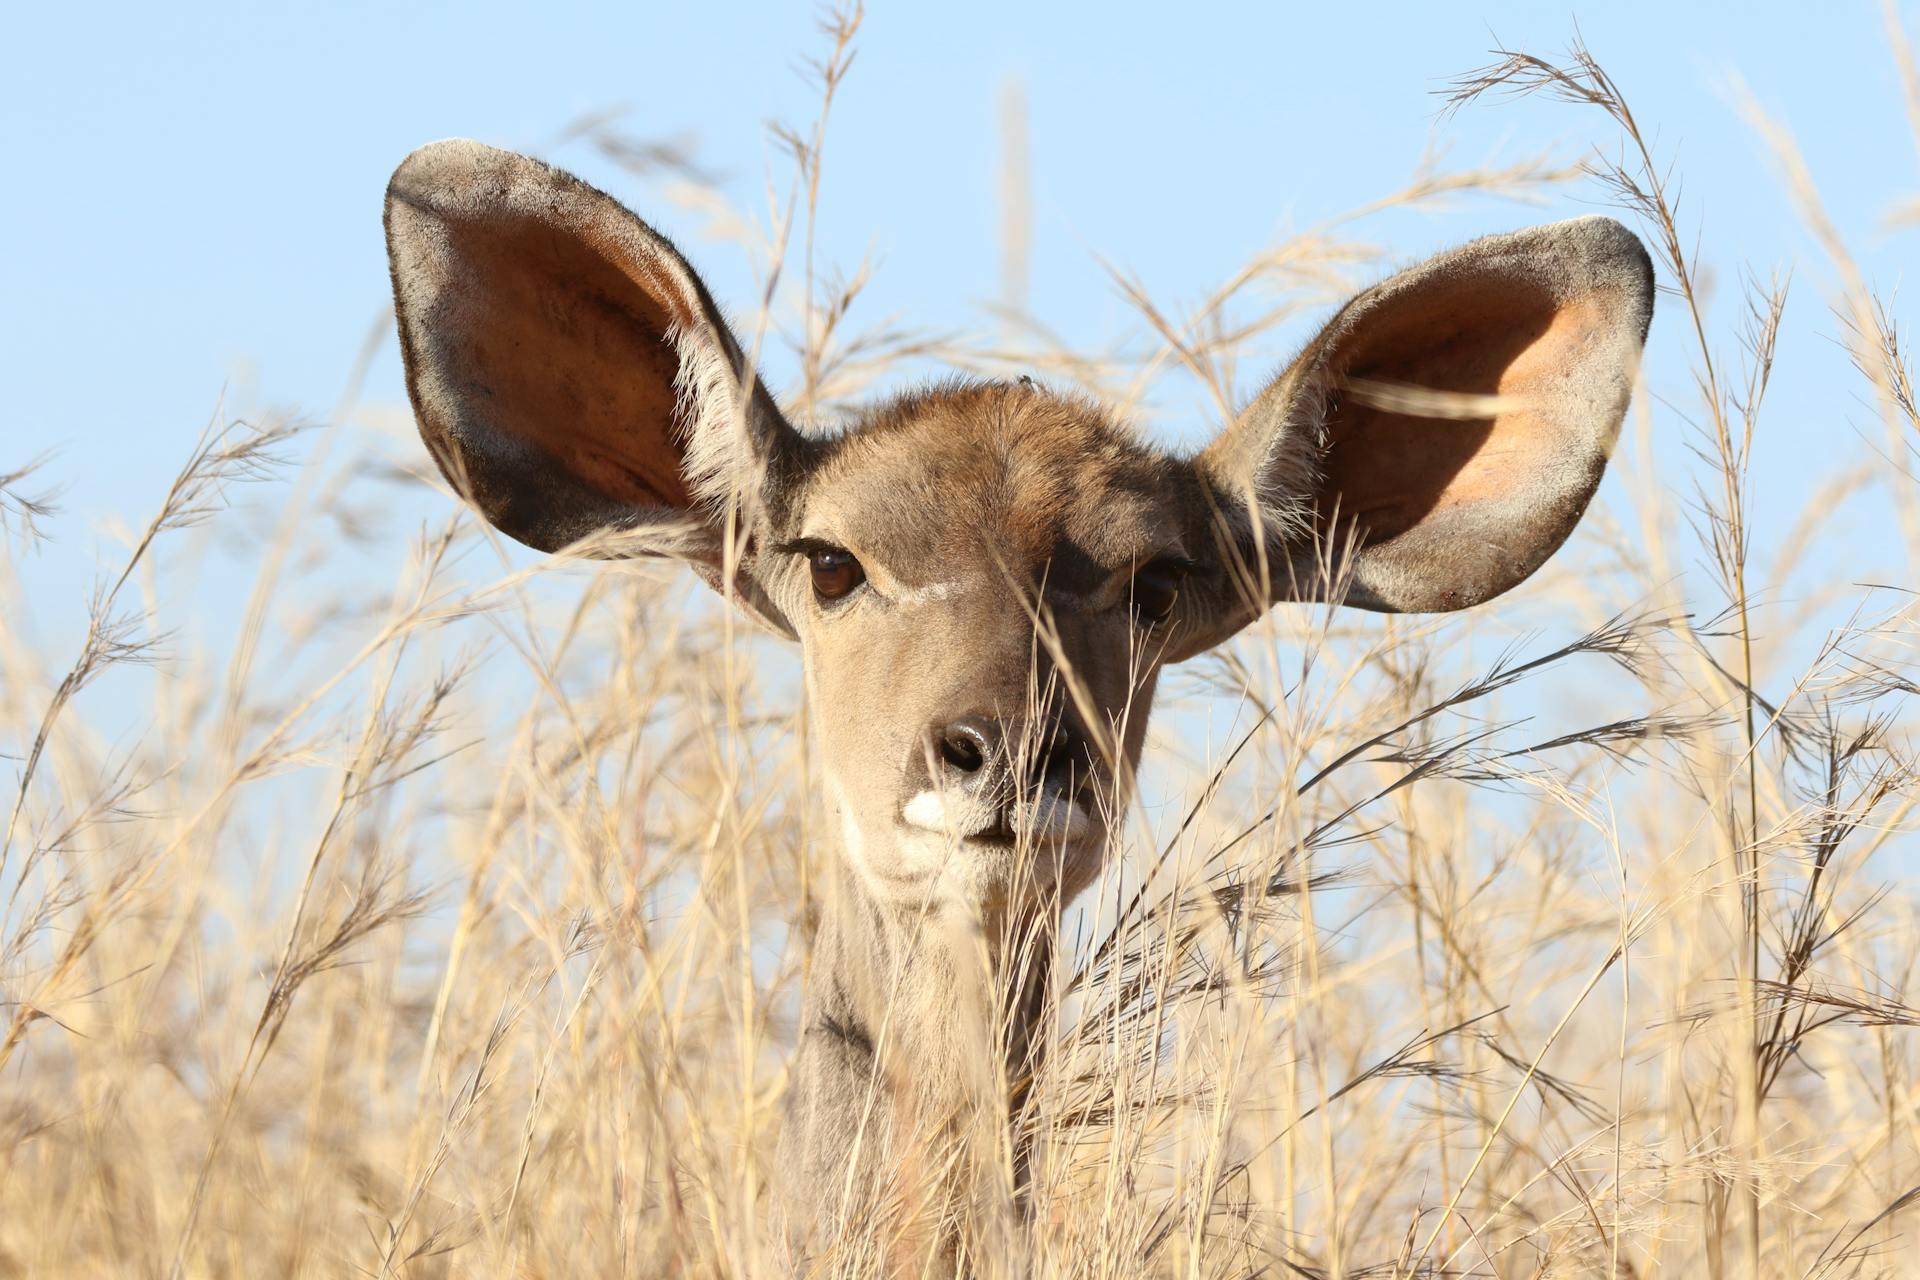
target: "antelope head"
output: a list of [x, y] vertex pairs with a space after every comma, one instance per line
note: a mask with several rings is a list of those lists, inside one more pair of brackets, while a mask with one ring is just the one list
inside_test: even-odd
[[[854, 894], [876, 920], [900, 908], [973, 919], [1057, 911], [1095, 876], [1126, 799], [1160, 669], [1219, 644], [1279, 601], [1328, 600], [1379, 611], [1454, 611], [1519, 585], [1566, 540], [1600, 481], [1627, 405], [1653, 306], [1651, 264], [1639, 241], [1616, 222], [1595, 216], [1478, 240], [1394, 275], [1353, 298], [1244, 411], [1190, 457], [1150, 447], [1090, 400], [1030, 382], [951, 382], [893, 397], [829, 431], [797, 431], [770, 395], [697, 275], [669, 242], [607, 195], [540, 162], [461, 140], [427, 145], [404, 161], [388, 189], [386, 225], [408, 385], [423, 438], [449, 480], [497, 529], [535, 548], [678, 557], [760, 623], [798, 644], [825, 787]], [[878, 1000], [839, 991], [841, 1028]], [[824, 1066], [799, 1102], [832, 1111]], [[859, 986], [851, 961], [827, 967], [827, 984]]]

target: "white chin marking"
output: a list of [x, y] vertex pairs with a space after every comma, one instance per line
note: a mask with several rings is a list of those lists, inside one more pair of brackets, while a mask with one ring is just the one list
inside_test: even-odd
[[947, 805], [941, 793], [930, 790], [921, 790], [903, 807], [902, 816], [908, 825], [917, 829], [942, 833], [955, 828], [947, 816]]
[[[916, 793], [901, 810], [905, 824], [916, 829], [955, 838], [968, 838], [993, 828], [998, 817], [993, 809], [969, 796], [928, 789]], [[1093, 823], [1080, 803], [1048, 795], [1019, 810], [1014, 816], [1021, 835], [1037, 840], [1075, 841], [1088, 835]]]

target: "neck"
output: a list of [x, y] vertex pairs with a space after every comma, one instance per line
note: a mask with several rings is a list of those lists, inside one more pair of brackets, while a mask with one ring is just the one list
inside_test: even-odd
[[1046, 996], [1057, 912], [1024, 915], [880, 900], [854, 875], [841, 872], [826, 899], [814, 953], [780, 1154], [780, 1176], [786, 1185], [790, 1233], [817, 1246], [862, 1229], [873, 1205], [895, 1206], [896, 1221], [871, 1225], [877, 1245], [892, 1257], [903, 1244], [921, 1258], [949, 1249], [955, 1219], [1009, 1221], [1025, 1180], [1025, 1151], [1009, 1120], [1038, 1064], [1037, 1022]]

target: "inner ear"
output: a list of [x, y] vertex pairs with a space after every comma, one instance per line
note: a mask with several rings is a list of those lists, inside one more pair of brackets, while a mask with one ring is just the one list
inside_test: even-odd
[[[1316, 525], [1330, 533], [1335, 512], [1359, 522], [1363, 542], [1394, 539], [1446, 507], [1487, 502], [1532, 477], [1558, 442], [1553, 416], [1554, 381], [1568, 370], [1567, 349], [1585, 342], [1602, 320], [1592, 302], [1564, 304], [1544, 289], [1522, 290], [1509, 281], [1437, 281], [1352, 338], [1332, 376], [1324, 411], [1323, 487], [1315, 498]], [[1500, 412], [1475, 413], [1477, 404], [1497, 405]]]
[[[529, 216], [455, 223], [450, 229], [454, 250], [488, 287], [461, 293], [429, 340], [466, 345], [456, 359], [491, 403], [515, 405], [516, 435], [602, 497], [618, 504], [688, 510], [694, 499], [678, 467], [690, 424], [679, 414], [677, 336], [689, 323], [661, 302], [661, 282], [649, 281], [602, 236], [567, 232]], [[668, 449], [635, 448], [636, 436], [667, 436]]]

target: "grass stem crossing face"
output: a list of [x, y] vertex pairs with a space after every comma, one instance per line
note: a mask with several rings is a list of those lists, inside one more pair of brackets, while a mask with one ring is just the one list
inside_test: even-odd
[[[1160, 669], [1218, 644], [1278, 602], [1325, 599], [1383, 611], [1459, 609], [1493, 598], [1528, 578], [1569, 535], [1602, 476], [1630, 395], [1653, 304], [1652, 268], [1639, 241], [1614, 221], [1590, 217], [1472, 242], [1359, 293], [1204, 450], [1182, 457], [1149, 446], [1095, 402], [1032, 381], [953, 381], [902, 393], [823, 431], [796, 430], [756, 375], [699, 278], [671, 244], [608, 196], [535, 160], [457, 140], [422, 147], [393, 175], [385, 219], [408, 385], [422, 436], [451, 483], [502, 531], [533, 546], [684, 559], [762, 623], [799, 644], [826, 795], [855, 891], [880, 912], [932, 909], [956, 919], [1056, 915], [1096, 874], [1128, 801]], [[862, 977], [842, 969], [826, 979], [850, 990]]]
[[[624, 552], [678, 555], [801, 646], [833, 795], [857, 846], [956, 844], [897, 859], [917, 884], [929, 858], [950, 866], [1001, 833], [1094, 844], [1124, 806], [1159, 668], [1218, 643], [1276, 601], [1335, 597], [1372, 609], [1448, 609], [1478, 603], [1525, 579], [1567, 536], [1600, 478], [1624, 411], [1653, 303], [1649, 263], [1637, 239], [1597, 217], [1477, 241], [1358, 295], [1213, 444], [1192, 458], [1152, 450], [1093, 403], [1033, 383], [950, 383], [899, 395], [823, 435], [797, 432], [765, 390], [696, 274], [666, 240], [604, 194], [535, 161], [464, 141], [423, 147], [393, 177], [386, 218], [409, 386], [424, 438], [451, 480], [509, 535], [549, 549], [617, 533]], [[726, 513], [743, 522], [745, 556], [727, 566]], [[963, 897], [984, 879], [962, 870], [955, 881]]]

